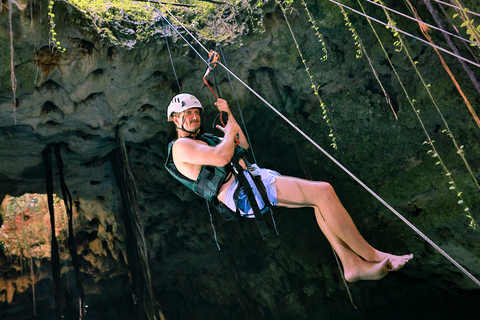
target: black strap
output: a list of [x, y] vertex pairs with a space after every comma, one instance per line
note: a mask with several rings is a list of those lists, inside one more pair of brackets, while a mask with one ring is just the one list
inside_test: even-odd
[[[234, 170], [233, 171], [239, 183], [242, 187], [253, 210], [257, 224], [264, 240], [268, 238], [271, 234], [267, 225], [264, 217], [259, 207], [253, 190], [244, 174], [244, 169], [238, 163], [231, 163]], [[271, 205], [266, 195], [265, 188], [260, 180], [261, 185], [259, 189], [256, 181], [255, 184], [259, 190], [260, 193], [266, 206]], [[249, 169], [246, 172], [251, 175], [252, 175]], [[262, 190], [265, 195], [265, 198], [262, 194]]]
[[251, 176], [258, 191], [266, 207], [271, 207], [272, 205], [268, 197], [265, 186], [262, 180], [261, 181], [261, 176], [257, 173], [253, 167], [247, 167], [248, 172]]

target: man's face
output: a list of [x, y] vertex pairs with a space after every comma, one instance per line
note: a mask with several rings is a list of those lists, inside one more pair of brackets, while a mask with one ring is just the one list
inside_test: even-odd
[[183, 112], [177, 119], [179, 120], [179, 124], [177, 125], [181, 126], [183, 120], [183, 126], [186, 130], [191, 131], [199, 130], [201, 122], [200, 113], [200, 109], [196, 108], [192, 108]]

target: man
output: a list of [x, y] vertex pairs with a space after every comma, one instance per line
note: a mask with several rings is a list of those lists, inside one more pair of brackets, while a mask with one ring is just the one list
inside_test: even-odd
[[[215, 105], [219, 111], [228, 114], [228, 121], [225, 127], [216, 126], [224, 132], [224, 138], [214, 143], [206, 142], [199, 133], [203, 108], [199, 100], [189, 94], [179, 94], [172, 99], [167, 111], [167, 118], [175, 124], [177, 131], [177, 139], [170, 144], [169, 151], [170, 164], [185, 178], [182, 182], [197, 193], [210, 200], [212, 193], [221, 202], [234, 211], [238, 208], [243, 216], [252, 217], [252, 204], [247, 201], [243, 191], [239, 192], [238, 180], [225, 169], [241, 150], [250, 148], [247, 139], [232, 115], [226, 101], [219, 98]], [[326, 182], [311, 181], [282, 175], [267, 169], [261, 169], [254, 165], [254, 169], [260, 176], [266, 191], [269, 202], [273, 205], [293, 208], [310, 207], [314, 209], [318, 225], [342, 261], [345, 279], [350, 282], [361, 280], [377, 280], [382, 278], [389, 272], [402, 268], [414, 255], [397, 256], [379, 251], [368, 244], [360, 234], [349, 215], [343, 207], [331, 185]], [[202, 184], [210, 187], [199, 187], [206, 167], [216, 168], [212, 180]], [[257, 197], [260, 209], [264, 206], [264, 202]], [[245, 168], [245, 162], [240, 158], [239, 164]]]

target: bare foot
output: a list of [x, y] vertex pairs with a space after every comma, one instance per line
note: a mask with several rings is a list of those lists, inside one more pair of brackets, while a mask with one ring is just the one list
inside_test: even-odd
[[379, 260], [388, 259], [389, 259], [391, 263], [391, 269], [390, 267], [388, 271], [396, 271], [402, 268], [407, 262], [413, 258], [413, 254], [409, 254], [400, 256], [390, 254], [378, 251]]
[[370, 262], [359, 259], [353, 266], [345, 270], [344, 274], [346, 281], [351, 282], [355, 282], [361, 280], [378, 280], [382, 278], [387, 275], [388, 271], [392, 266], [388, 258], [386, 258], [380, 262]]

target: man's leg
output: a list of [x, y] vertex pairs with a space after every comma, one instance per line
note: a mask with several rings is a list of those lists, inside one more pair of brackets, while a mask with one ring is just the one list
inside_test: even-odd
[[[314, 207], [318, 224], [327, 238], [339, 255], [345, 268], [347, 274], [347, 268], [353, 262], [358, 265], [362, 262], [379, 263], [385, 263], [385, 259], [388, 259], [388, 266], [389, 270], [397, 270], [403, 266], [412, 256], [411, 255], [397, 256], [381, 252], [375, 249], [367, 243], [358, 231], [351, 218], [336, 195], [332, 187], [327, 182], [318, 182], [285, 176], [276, 177], [275, 185], [277, 190], [277, 200], [279, 206], [294, 207]], [[357, 255], [358, 259], [352, 256], [352, 254]]]

